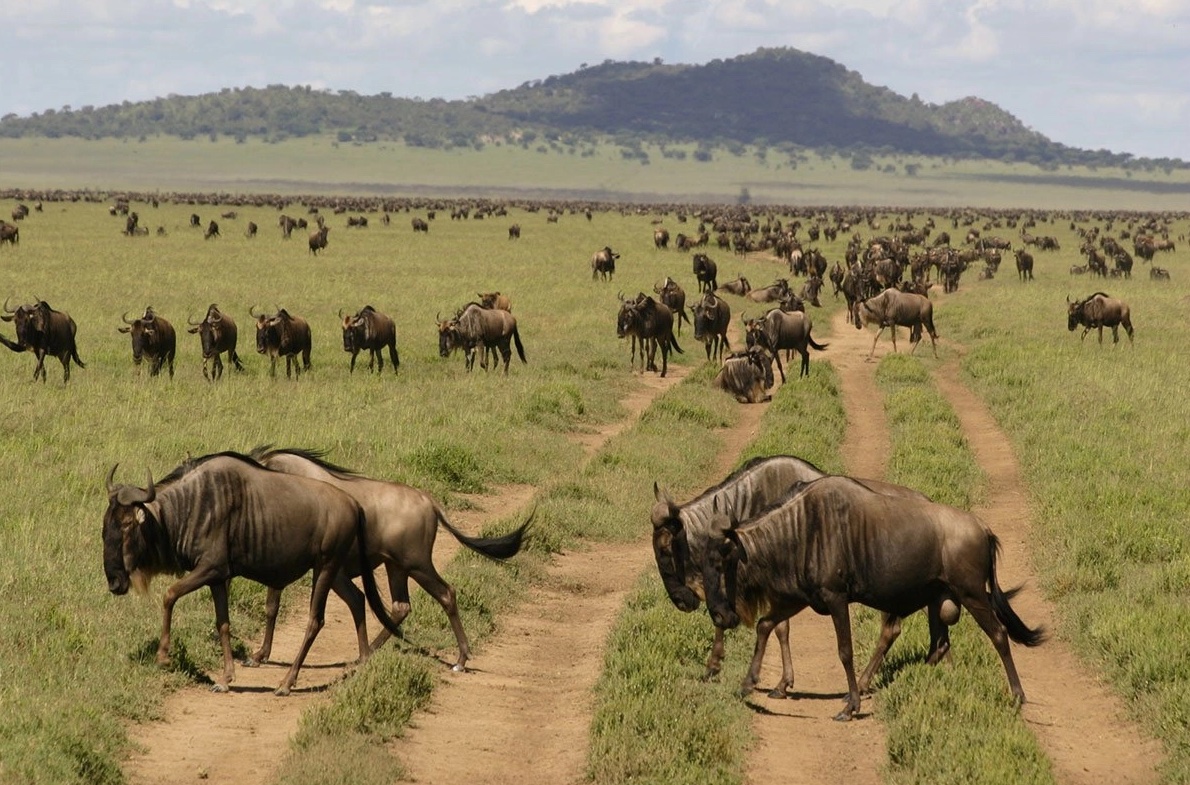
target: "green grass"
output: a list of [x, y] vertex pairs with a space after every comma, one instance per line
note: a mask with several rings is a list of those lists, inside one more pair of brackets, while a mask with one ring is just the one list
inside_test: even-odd
[[[1183, 210], [1190, 177], [1186, 171], [1145, 174], [1112, 169], [1065, 168], [1051, 173], [1030, 165], [876, 154], [869, 170], [853, 170], [850, 158], [805, 152], [795, 160], [771, 150], [763, 159], [748, 147], [739, 155], [717, 149], [711, 162], [666, 157], [657, 145], [643, 145], [649, 164], [624, 156], [619, 146], [610, 142], [573, 149], [507, 145], [435, 150], [388, 142], [362, 144], [340, 143], [331, 135], [270, 143], [255, 138], [244, 141], [151, 137], [144, 140], [0, 139], [0, 159], [5, 161], [6, 185], [25, 188], [118, 189], [181, 192], [441, 195], [447, 193], [535, 198], [730, 204], [745, 196], [758, 204], [966, 206], [1095, 209], [1108, 207], [1151, 210]], [[666, 146], [693, 154], [694, 144]], [[907, 167], [916, 167], [916, 176], [906, 175]]]

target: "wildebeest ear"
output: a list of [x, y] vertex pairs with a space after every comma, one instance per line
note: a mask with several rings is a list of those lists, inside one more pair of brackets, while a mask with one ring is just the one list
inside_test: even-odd
[[747, 563], [748, 559], [748, 555], [738, 534], [737, 530], [734, 527], [723, 531], [726, 542], [734, 546], [736, 554], [740, 562]]

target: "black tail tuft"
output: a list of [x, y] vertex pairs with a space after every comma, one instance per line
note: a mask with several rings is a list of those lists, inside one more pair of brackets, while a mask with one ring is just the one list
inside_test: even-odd
[[989, 543], [988, 572], [993, 610], [996, 616], [1005, 627], [1011, 640], [1030, 647], [1038, 646], [1046, 640], [1047, 634], [1043, 627], [1029, 628], [1010, 606], [1010, 599], [1020, 591], [1020, 586], [1007, 592], [1001, 589], [996, 578], [995, 565], [1000, 546], [998, 538], [994, 534], [988, 533]]
[[525, 523], [512, 532], [502, 536], [490, 538], [470, 537], [454, 527], [446, 517], [443, 511], [439, 507], [438, 512], [438, 521], [462, 544], [468, 548], [484, 556], [497, 560], [505, 560], [519, 553], [526, 540], [526, 534], [532, 522], [536, 509], [531, 513]]

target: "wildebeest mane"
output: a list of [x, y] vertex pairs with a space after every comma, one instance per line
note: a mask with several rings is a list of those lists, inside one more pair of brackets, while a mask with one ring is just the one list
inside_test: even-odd
[[740, 476], [753, 469], [760, 463], [777, 458], [789, 458], [803, 463], [823, 475], [827, 474], [810, 462], [797, 456], [786, 454], [776, 454], [778, 455], [757, 456], [750, 459], [719, 483], [706, 490], [690, 502], [691, 503], [713, 496], [729, 485], [738, 481]]
[[156, 486], [162, 486], [177, 481], [198, 467], [215, 458], [222, 457], [232, 458], [258, 468], [265, 468], [251, 456], [233, 451], [224, 451], [193, 458], [189, 457], [182, 463], [161, 479], [153, 481]]
[[359, 473], [328, 461], [325, 457], [327, 451], [302, 448], [275, 448], [270, 444], [255, 446], [248, 455], [249, 459], [258, 462], [263, 465], [264, 460], [273, 455], [286, 454], [293, 455], [315, 464], [329, 473], [341, 479], [352, 479], [360, 477]]

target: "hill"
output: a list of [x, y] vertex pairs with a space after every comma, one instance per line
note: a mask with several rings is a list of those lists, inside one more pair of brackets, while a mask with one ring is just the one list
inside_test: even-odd
[[793, 153], [801, 149], [923, 155], [1033, 163], [1051, 169], [1061, 165], [1186, 167], [1182, 160], [1134, 161], [1128, 153], [1080, 150], [1050, 140], [991, 102], [973, 96], [936, 106], [866, 82], [859, 74], [830, 59], [790, 48], [776, 48], [700, 65], [608, 61], [564, 75], [551, 76], [479, 98], [457, 101], [398, 98], [387, 92], [372, 96], [285, 86], [230, 88], [199, 96], [172, 95], [149, 101], [0, 118], [1, 137], [143, 138], [149, 136], [261, 138], [272, 141], [332, 132], [343, 142], [402, 141], [410, 146], [435, 148], [482, 147], [492, 141], [572, 146], [610, 137], [628, 147], [645, 142], [697, 143], [696, 158], [712, 149], [750, 145]]

